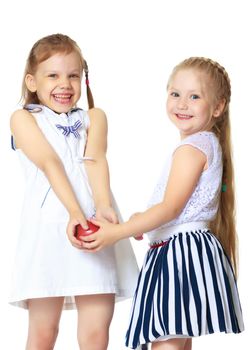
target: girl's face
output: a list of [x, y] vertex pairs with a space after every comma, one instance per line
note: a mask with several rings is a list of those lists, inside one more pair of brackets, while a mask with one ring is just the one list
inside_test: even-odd
[[72, 52], [69, 54], [65, 54], [59, 53], [52, 56], [38, 65], [35, 75], [27, 74], [26, 81], [27, 88], [31, 91], [36, 93], [41, 104], [46, 106], [58, 113], [66, 113], [75, 106], [81, 95], [81, 83], [82, 73], [79, 56], [76, 52]]
[[212, 128], [214, 122], [214, 118], [219, 117], [221, 110], [215, 105], [213, 97], [210, 91], [212, 91], [212, 87], [206, 75], [196, 70], [190, 68], [188, 69], [181, 69], [174, 75], [170, 82], [168, 87], [167, 110], [170, 119], [179, 130], [182, 138], [200, 131], [209, 130]]

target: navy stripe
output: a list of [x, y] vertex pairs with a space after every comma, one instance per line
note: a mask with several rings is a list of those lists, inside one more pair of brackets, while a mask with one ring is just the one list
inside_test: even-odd
[[[197, 235], [193, 234], [193, 237], [195, 241], [197, 248], [202, 274], [204, 287], [205, 289], [206, 301], [206, 312], [207, 310], [206, 318], [208, 330], [210, 334], [215, 332], [214, 331], [212, 324], [211, 312], [210, 307], [209, 298], [206, 280], [205, 273], [204, 265], [203, 261], [202, 252], [203, 252], [201, 239], [200, 235], [199, 238]], [[199, 309], [199, 305], [198, 303], [196, 306], [198, 305], [198, 311]], [[203, 306], [204, 308], [205, 306], [205, 305]]]
[[164, 251], [166, 263], [163, 262], [162, 271], [163, 269], [163, 301], [162, 306], [163, 320], [165, 327], [165, 334], [169, 334], [169, 303], [169, 269], [167, 261], [167, 258], [170, 246], [170, 241], [169, 244], [165, 246], [164, 246], [162, 250]]
[[[158, 278], [159, 278], [159, 270], [161, 261], [160, 261], [159, 257], [160, 251], [159, 254], [155, 256], [157, 257], [154, 261], [154, 267], [152, 263], [152, 268], [149, 269], [149, 271], [152, 271], [152, 276], [150, 282], [150, 287], [149, 287], [145, 302], [144, 325], [143, 328], [143, 335], [146, 342], [149, 342], [149, 328], [151, 315], [153, 311], [153, 298]], [[147, 287], [144, 289], [148, 288], [148, 285], [144, 286]], [[158, 336], [160, 335], [157, 332]]]
[[173, 242], [173, 258], [174, 278], [175, 298], [175, 326], [176, 334], [182, 334], [182, 313], [180, 299], [181, 301], [181, 296], [180, 283], [178, 273], [178, 268], [176, 256], [176, 237], [175, 235]]
[[16, 148], [13, 135], [11, 135], [11, 146], [12, 150], [16, 151]]
[[[202, 322], [202, 306], [201, 299], [198, 286], [195, 269], [193, 261], [191, 244], [191, 240], [189, 234], [187, 237], [188, 255], [190, 279], [190, 282], [194, 298], [195, 305], [196, 309], [197, 322], [198, 322], [199, 335], [201, 334]], [[195, 234], [191, 233], [193, 237], [194, 235]]]
[[[219, 248], [217, 241], [216, 243], [218, 247], [218, 248], [221, 264], [223, 272], [225, 287], [226, 287], [227, 299], [229, 310], [232, 327], [232, 329], [234, 333], [238, 333], [240, 331], [235, 310], [233, 306], [233, 300], [232, 291], [230, 285], [229, 279], [224, 266], [222, 255], [222, 249]], [[228, 261], [230, 268], [232, 268], [231, 265], [230, 261], [228, 259]]]
[[[182, 295], [183, 293], [184, 310], [186, 319], [187, 327], [188, 334], [193, 336], [193, 334], [190, 317], [190, 309], [189, 311], [190, 305], [190, 301], [189, 286], [187, 274], [186, 262], [184, 258], [185, 256], [185, 254], [183, 244], [183, 237], [181, 234], [179, 240], [182, 256], [182, 267], [183, 283], [183, 287]], [[188, 236], [187, 239], [189, 238]]]
[[[165, 266], [164, 259], [168, 258], [167, 257], [166, 246], [162, 246], [161, 248], [160, 246], [160, 254], [159, 259], [160, 257], [161, 261], [159, 272], [158, 286], [157, 295], [157, 309], [159, 321], [161, 327], [165, 335], [166, 331], [166, 329], [165, 327], [162, 313], [163, 313], [162, 309], [162, 305], [160, 302], [162, 295], [161, 297], [161, 292], [163, 287], [161, 279], [161, 277], [162, 275], [164, 280], [166, 278], [165, 277], [163, 270], [164, 264]], [[163, 285], [164, 283], [164, 281], [163, 280]]]
[[[152, 303], [152, 312], [153, 316], [152, 321], [152, 333], [155, 338], [158, 338], [160, 335], [157, 331], [155, 327], [155, 318], [154, 303]], [[149, 341], [149, 332], [148, 333], [147, 339], [148, 339], [147, 341], [146, 339], [147, 344]]]
[[[126, 344], [127, 346], [130, 338], [131, 331], [131, 327], [134, 319], [135, 306], [136, 306], [137, 299], [138, 297], [141, 298], [138, 295], [138, 290], [141, 282], [142, 274], [144, 270], [145, 264], [144, 265], [141, 270], [138, 279], [137, 286], [135, 292], [133, 303], [133, 310], [131, 315], [131, 319], [130, 321], [128, 330], [126, 334]], [[145, 260], [148, 261], [149, 251], [147, 255]]]
[[224, 314], [224, 312], [221, 299], [219, 290], [218, 285], [215, 267], [214, 262], [213, 255], [210, 248], [206, 238], [210, 239], [209, 238], [208, 235], [204, 235], [204, 241], [208, 259], [212, 276], [213, 285], [214, 289], [216, 303], [217, 309], [217, 314], [219, 325], [220, 331], [225, 331], [226, 329]]
[[[134, 334], [133, 343], [132, 343], [135, 348], [138, 344], [137, 339], [139, 339], [140, 332], [142, 327], [143, 311], [144, 307], [144, 303], [146, 294], [146, 290], [150, 279], [151, 271], [149, 268], [148, 270], [145, 274], [144, 283], [144, 287], [142, 290], [142, 295], [141, 293], [140, 298], [142, 301], [139, 310], [139, 315], [135, 329]], [[152, 253], [153, 257], [152, 266], [153, 266], [156, 254], [157, 254], [157, 249], [155, 249]], [[149, 318], [148, 320], [145, 316], [144, 318], [144, 324], [147, 323], [145, 324], [149, 323]]]

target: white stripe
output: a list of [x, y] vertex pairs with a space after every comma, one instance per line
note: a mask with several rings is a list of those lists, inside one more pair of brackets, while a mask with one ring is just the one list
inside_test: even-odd
[[[206, 322], [204, 322], [206, 319], [207, 311], [206, 302], [205, 285], [204, 287], [202, 272], [200, 262], [199, 254], [195, 239], [190, 235], [191, 241], [191, 245], [190, 243], [191, 248], [193, 264], [194, 265], [195, 275], [197, 280], [198, 290], [200, 296], [201, 306], [201, 333], [205, 332], [206, 326]], [[195, 335], [199, 335], [198, 319], [196, 307], [194, 297], [193, 291], [191, 291], [190, 312], [192, 327], [194, 334]], [[200, 236], [199, 234], [195, 234], [195, 235], [199, 241]]]
[[[159, 302], [157, 295], [158, 295], [159, 283], [159, 279], [161, 278], [160, 276], [157, 280], [156, 287], [154, 294], [153, 303], [154, 307], [154, 311], [155, 327], [156, 331], [160, 334], [164, 334], [164, 329], [162, 329], [160, 322], [159, 316], [162, 316], [158, 314], [158, 309], [157, 307], [160, 301]], [[160, 311], [162, 308], [160, 303]]]
[[[181, 314], [182, 318], [181, 322], [182, 326], [182, 330], [184, 334], [187, 334], [187, 330], [185, 313], [183, 296], [185, 292], [183, 289], [183, 275], [182, 270], [183, 272], [183, 265], [182, 267], [183, 262], [182, 259], [182, 255], [180, 243], [180, 239], [176, 240], [176, 246], [175, 244], [176, 250], [175, 248], [177, 264], [178, 268], [178, 274], [180, 286], [181, 300]], [[183, 259], [187, 265], [188, 262], [185, 256], [185, 249], [184, 251], [184, 256]], [[183, 245], [185, 246], [185, 241]]]
[[244, 331], [244, 326], [243, 321], [242, 314], [239, 297], [237, 288], [232, 270], [225, 255], [223, 255], [223, 264], [227, 274], [229, 281], [230, 287], [231, 289], [235, 313], [237, 317], [238, 323], [240, 330]]
[[[176, 333], [175, 324], [175, 285], [171, 286], [170, 283], [169, 284], [169, 293], [168, 308], [169, 328], [169, 332], [170, 334], [174, 334]], [[173, 256], [173, 241], [172, 239], [169, 243], [169, 248], [167, 257], [169, 272], [169, 283], [174, 281], [174, 277]]]
[[[219, 291], [221, 296], [224, 313], [225, 320], [225, 324], [228, 331], [232, 332], [232, 327], [230, 314], [229, 309], [227, 293], [226, 288], [225, 281], [223, 273], [223, 270], [219, 254], [216, 239], [212, 236], [211, 236], [214, 246], [216, 250], [214, 254], [214, 260], [216, 268], [216, 276], [218, 284]], [[223, 265], [225, 266], [225, 270], [227, 270], [227, 265], [226, 267], [224, 263]]]
[[[216, 301], [213, 284], [212, 274], [211, 272], [209, 260], [207, 255], [206, 248], [204, 240], [207, 239], [202, 235], [200, 235], [201, 240], [202, 244], [202, 250], [203, 254], [202, 256], [204, 263], [204, 270], [206, 285], [207, 285], [208, 297], [210, 309], [211, 318], [212, 326], [215, 332], [220, 331], [219, 326], [217, 314], [217, 306]], [[211, 244], [208, 245], [211, 246]]]
[[[183, 244], [184, 254], [187, 272], [188, 286], [189, 286], [188, 291], [189, 289], [189, 314], [191, 326], [192, 330], [194, 334], [197, 333], [198, 335], [198, 323], [196, 309], [194, 301], [193, 291], [192, 289], [190, 277], [190, 269], [188, 255], [189, 248], [188, 247], [187, 240], [189, 236], [191, 238], [191, 244], [192, 242], [192, 237], [184, 234], [183, 237]], [[190, 244], [190, 248], [192, 256], [193, 258], [193, 251], [194, 247]], [[188, 334], [186, 318], [185, 317], [186, 333], [187, 334]], [[195, 265], [194, 268], [195, 270]]]

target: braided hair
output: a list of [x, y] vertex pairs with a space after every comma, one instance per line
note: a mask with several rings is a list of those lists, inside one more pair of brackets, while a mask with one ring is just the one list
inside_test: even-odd
[[170, 81], [177, 72], [183, 69], [189, 69], [196, 70], [206, 76], [212, 85], [211, 93], [213, 96], [215, 102], [224, 101], [224, 107], [219, 117], [214, 119], [211, 131], [215, 133], [220, 143], [222, 150], [223, 171], [222, 180], [222, 185], [223, 187], [220, 195], [218, 212], [216, 217], [212, 223], [210, 228], [216, 235], [220, 241], [232, 263], [236, 274], [237, 270], [237, 238], [235, 220], [235, 207], [234, 174], [232, 158], [231, 131], [229, 113], [229, 105], [231, 97], [231, 85], [229, 76], [224, 67], [218, 63], [208, 58], [200, 57], [191, 57], [184, 60], [174, 68], [169, 80]]

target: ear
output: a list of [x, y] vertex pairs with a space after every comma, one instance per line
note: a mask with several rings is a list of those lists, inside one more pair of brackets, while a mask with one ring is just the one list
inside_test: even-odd
[[223, 99], [219, 101], [215, 107], [213, 114], [213, 117], [216, 118], [220, 117], [220, 116], [222, 113], [225, 107], [226, 103], [226, 99], [223, 98]]
[[25, 78], [25, 83], [27, 87], [27, 89], [31, 92], [36, 92], [37, 89], [36, 84], [35, 77], [33, 75], [29, 74], [27, 74]]

